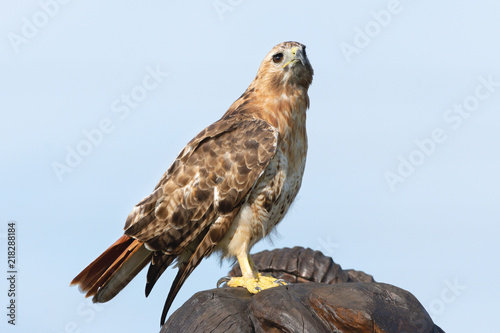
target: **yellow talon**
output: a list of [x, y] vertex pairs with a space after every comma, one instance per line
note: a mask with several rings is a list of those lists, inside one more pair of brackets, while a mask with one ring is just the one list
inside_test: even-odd
[[242, 277], [233, 277], [226, 283], [230, 287], [242, 287], [246, 288], [249, 292], [255, 294], [263, 290], [275, 287], [282, 285], [286, 285], [287, 283], [281, 279], [277, 279], [271, 276], [265, 276], [258, 272], [256, 269], [252, 259], [246, 251], [242, 251], [237, 257], [242, 273]]
[[229, 287], [243, 287], [247, 289], [251, 293], [255, 294], [263, 290], [275, 287], [286, 284], [286, 283], [271, 276], [265, 276], [259, 273], [257, 278], [233, 277], [230, 281], [226, 282]]

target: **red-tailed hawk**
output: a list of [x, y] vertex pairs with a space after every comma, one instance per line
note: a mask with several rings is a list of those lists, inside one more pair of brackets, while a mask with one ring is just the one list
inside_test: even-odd
[[147, 297], [162, 272], [176, 260], [178, 271], [166, 301], [161, 320], [163, 325], [169, 308], [183, 283], [204, 257], [219, 251], [223, 257], [236, 257], [242, 269], [242, 277], [231, 279], [227, 284], [232, 287], [243, 286], [253, 293], [277, 285], [276, 279], [258, 274], [248, 254], [253, 245], [268, 234], [283, 218], [299, 190], [305, 166], [307, 147], [306, 124], [306, 110], [309, 106], [308, 89], [312, 81], [313, 70], [306, 55], [305, 46], [296, 42], [284, 42], [274, 47], [264, 59], [254, 80], [240, 98], [234, 102], [222, 118], [199, 133], [180, 153], [151, 194], [138, 203], [127, 218], [124, 235], [80, 273], [71, 283], [76, 285], [96, 302], [107, 302], [129, 283], [132, 278], [148, 264], [146, 291]]

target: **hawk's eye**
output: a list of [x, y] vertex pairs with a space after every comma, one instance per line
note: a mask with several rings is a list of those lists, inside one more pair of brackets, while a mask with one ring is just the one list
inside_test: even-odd
[[273, 61], [274, 63], [278, 63], [282, 61], [283, 57], [283, 53], [278, 53], [274, 55], [273, 56]]

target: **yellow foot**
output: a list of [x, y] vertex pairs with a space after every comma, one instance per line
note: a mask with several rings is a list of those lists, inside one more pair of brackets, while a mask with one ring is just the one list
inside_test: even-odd
[[286, 285], [287, 283], [281, 279], [277, 279], [271, 276], [264, 276], [259, 273], [257, 278], [233, 277], [226, 283], [230, 287], [243, 287], [247, 289], [251, 293], [255, 294], [260, 291], [274, 287], [277, 287], [281, 285]]

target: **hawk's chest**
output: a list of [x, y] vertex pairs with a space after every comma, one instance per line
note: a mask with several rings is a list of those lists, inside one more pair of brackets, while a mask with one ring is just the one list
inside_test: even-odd
[[294, 128], [284, 135], [281, 139], [277, 147], [276, 155], [271, 161], [250, 196], [248, 203], [252, 206], [254, 213], [262, 227], [262, 234], [266, 235], [271, 231], [274, 226], [280, 222], [288, 210], [296, 196], [301, 186], [306, 161], [307, 147], [307, 137], [304, 123], [304, 127]]
[[276, 148], [276, 153], [248, 195], [239, 212], [221, 243], [220, 248], [224, 249], [225, 255], [236, 255], [243, 245], [248, 250], [258, 241], [270, 233], [271, 231], [284, 217], [300, 189], [306, 161], [307, 147], [307, 139], [304, 120], [303, 126], [292, 128], [281, 136]]

